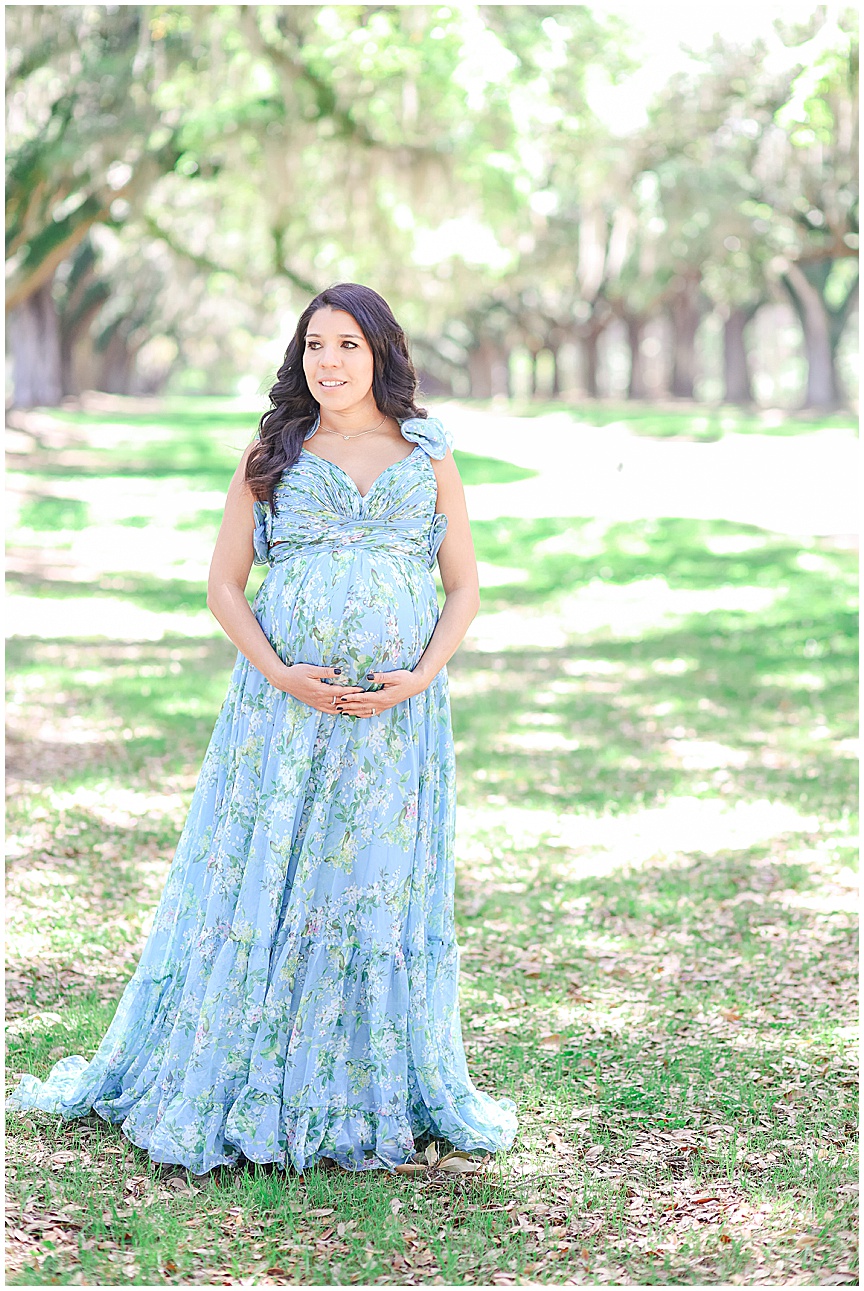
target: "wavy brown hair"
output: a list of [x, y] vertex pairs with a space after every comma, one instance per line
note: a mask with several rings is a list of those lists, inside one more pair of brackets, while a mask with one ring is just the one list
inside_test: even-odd
[[275, 489], [282, 475], [299, 457], [305, 437], [319, 412], [319, 404], [309, 390], [303, 369], [303, 358], [309, 321], [317, 309], [328, 307], [348, 312], [358, 325], [372, 351], [374, 359], [372, 393], [378, 408], [384, 415], [404, 420], [414, 417], [427, 418], [427, 411], [414, 403], [418, 382], [404, 333], [386, 301], [371, 288], [356, 283], [342, 283], [328, 288], [317, 295], [302, 312], [269, 395], [271, 406], [261, 417], [255, 444], [247, 459], [245, 479], [254, 497], [273, 506]]

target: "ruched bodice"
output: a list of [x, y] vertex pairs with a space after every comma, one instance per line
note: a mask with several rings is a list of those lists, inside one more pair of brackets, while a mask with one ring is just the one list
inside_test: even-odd
[[[303, 448], [297, 460], [284, 474], [276, 489], [273, 511], [266, 503], [255, 503], [254, 559], [259, 564], [285, 560], [302, 553], [322, 550], [334, 555], [361, 549], [398, 554], [419, 560], [431, 569], [446, 532], [447, 516], [436, 512], [437, 480], [429, 458], [443, 459], [450, 441], [440, 421], [434, 418], [413, 418], [400, 423], [403, 437], [416, 445], [412, 453], [383, 469], [366, 494], [361, 494], [354, 480], [341, 467]], [[318, 428], [320, 417], [307, 435], [307, 441]]]
[[[277, 653], [284, 661], [341, 667], [343, 682], [366, 685], [366, 673], [415, 667], [436, 625], [439, 609], [432, 569], [447, 527], [447, 516], [436, 512], [437, 480], [430, 458], [443, 458], [450, 443], [442, 425], [433, 418], [402, 421], [402, 435], [416, 446], [412, 452], [383, 469], [364, 495], [346, 470], [304, 448], [279, 481], [272, 507], [255, 503], [254, 557], [271, 565], [252, 608]], [[317, 420], [306, 439], [315, 433]]]

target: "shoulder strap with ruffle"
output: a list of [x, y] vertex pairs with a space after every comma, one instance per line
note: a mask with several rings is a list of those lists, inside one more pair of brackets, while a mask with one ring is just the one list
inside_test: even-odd
[[445, 428], [439, 419], [433, 417], [421, 418], [410, 418], [401, 423], [401, 433], [406, 440], [419, 444], [430, 457], [441, 459], [445, 456], [448, 448], [452, 448], [453, 441], [452, 436]]

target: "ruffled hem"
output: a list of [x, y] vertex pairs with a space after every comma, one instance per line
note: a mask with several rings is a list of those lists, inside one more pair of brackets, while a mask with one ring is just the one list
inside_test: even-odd
[[[413, 1155], [416, 1136], [430, 1134], [463, 1150], [499, 1151], [511, 1147], [517, 1128], [516, 1103], [476, 1090], [467, 1070], [457, 1013], [446, 1005], [458, 968], [458, 945], [450, 938], [430, 938], [417, 954], [354, 946], [339, 967], [348, 1017], [362, 1015], [366, 1027], [386, 1043], [395, 1018], [404, 1018], [404, 1042], [385, 1067], [372, 1047], [356, 1064], [356, 1070], [370, 1069], [363, 1091], [352, 1089], [343, 1064], [337, 1060], [329, 1074], [330, 1089], [320, 1088], [319, 1054], [331, 1052], [337, 1032], [296, 1031], [290, 992], [245, 1035], [230, 1064], [215, 1075], [222, 1088], [196, 1091], [186, 1084], [187, 1075], [210, 1064], [208, 1053], [193, 1048], [194, 1020], [159, 980], [135, 977], [99, 1050], [90, 1062], [76, 1054], [57, 1061], [44, 1082], [27, 1073], [5, 1103], [8, 1111], [36, 1108], [69, 1120], [94, 1111], [159, 1163], [182, 1165], [198, 1176], [244, 1158], [302, 1172], [321, 1157], [330, 1157], [346, 1170], [393, 1169]], [[276, 976], [290, 959], [299, 989], [323, 980], [336, 944], [288, 937], [273, 965]], [[226, 940], [210, 982], [231, 980], [240, 952], [237, 941]], [[385, 988], [364, 1004], [364, 991], [374, 971]], [[219, 1030], [208, 1033], [213, 1055], [226, 1050]], [[205, 1016], [205, 1000], [197, 1001], [197, 1019]]]
[[300, 1173], [321, 1157], [330, 1157], [345, 1169], [355, 1171], [382, 1168], [391, 1170], [408, 1160], [415, 1149], [414, 1134], [407, 1118], [392, 1111], [337, 1107], [288, 1108], [281, 1106], [278, 1095], [245, 1085], [234, 1101], [225, 1123], [225, 1137], [238, 1146], [246, 1159], [259, 1162], [274, 1161], [284, 1167], [290, 1164]]
[[[178, 1092], [159, 1112], [159, 1089], [153, 1088], [130, 1109], [122, 1096], [96, 1098], [88, 1107], [110, 1124], [117, 1124], [128, 1141], [147, 1152], [153, 1163], [179, 1165], [200, 1177], [221, 1166], [236, 1167], [242, 1159], [302, 1173], [322, 1158], [329, 1158], [348, 1171], [383, 1169], [393, 1173], [396, 1167], [410, 1160], [420, 1136], [432, 1135], [464, 1150], [496, 1152], [505, 1146], [503, 1134], [494, 1143], [472, 1135], [450, 1138], [439, 1131], [423, 1107], [413, 1106], [406, 1115], [391, 1111], [339, 1106], [291, 1108], [282, 1105], [279, 1096], [246, 1083], [226, 1106]], [[74, 1114], [64, 1107], [64, 1094], [70, 1094], [87, 1065], [84, 1058], [74, 1055], [60, 1060], [45, 1083], [28, 1074], [6, 1101], [6, 1111], [38, 1109], [59, 1114], [65, 1119], [87, 1114], [78, 1107]], [[183, 1140], [192, 1128], [201, 1148], [190, 1150]], [[501, 1113], [515, 1110], [515, 1103], [505, 1098], [495, 1104]]]

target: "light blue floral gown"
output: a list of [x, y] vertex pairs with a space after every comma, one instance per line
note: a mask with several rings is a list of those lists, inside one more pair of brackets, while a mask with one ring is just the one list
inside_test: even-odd
[[[318, 712], [275, 688], [239, 653], [143, 954], [93, 1060], [71, 1055], [56, 1063], [44, 1083], [27, 1074], [6, 1103], [7, 1109], [39, 1108], [72, 1119], [94, 1109], [158, 1162], [183, 1164], [196, 1174], [245, 1158], [302, 1169], [323, 1156], [349, 1169], [394, 1168], [415, 1151], [414, 1137], [429, 1133], [465, 1150], [509, 1148], [517, 1131], [516, 1103], [477, 1090], [467, 1072], [458, 1001], [459, 949], [454, 930], [455, 766], [446, 668], [421, 693], [370, 719]], [[429, 458], [443, 458], [450, 440], [437, 418], [414, 418], [400, 423], [404, 438], [415, 445], [410, 455], [384, 470], [364, 496], [344, 470], [304, 448], [278, 485], [275, 510], [256, 503], [255, 560], [270, 566], [252, 609], [279, 656], [289, 661], [341, 666], [344, 683], [368, 686], [367, 671], [414, 667], [429, 640], [439, 613], [433, 569], [448, 519], [435, 511], [438, 484]]]

